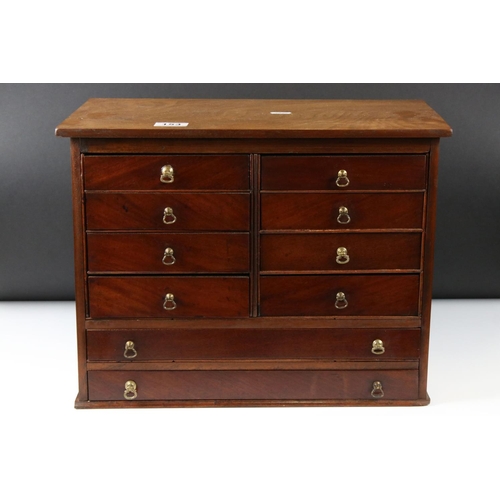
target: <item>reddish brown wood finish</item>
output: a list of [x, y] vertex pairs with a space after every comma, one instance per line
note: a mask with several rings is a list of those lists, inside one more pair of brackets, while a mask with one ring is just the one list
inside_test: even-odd
[[[261, 198], [262, 230], [322, 230], [326, 229], [335, 230], [368, 229], [422, 229], [423, 199], [423, 193], [362, 194], [344, 193], [262, 193]], [[338, 221], [341, 206], [347, 208], [350, 219], [346, 224]], [[344, 216], [339, 219], [344, 222], [348, 219]]]
[[106, 361], [87, 362], [87, 371], [100, 371], [104, 370], [133, 372], [142, 370], [151, 371], [190, 371], [194, 370], [211, 371], [236, 371], [241, 369], [251, 371], [258, 370], [370, 370], [375, 368], [379, 370], [418, 370], [419, 366], [418, 360], [369, 361], [357, 360], [336, 360], [314, 359], [304, 358], [306, 359], [232, 359], [210, 360], [183, 360], [120, 362]]
[[[391, 275], [323, 276], [261, 276], [261, 315], [266, 316], [342, 316], [346, 315], [393, 316], [418, 315], [419, 291], [419, 275]], [[345, 302], [335, 300], [338, 292], [344, 292], [348, 307], [337, 309], [336, 304], [340, 307], [345, 307]]]
[[291, 139], [270, 137], [268, 138], [234, 138], [230, 139], [218, 138], [203, 139], [163, 138], [129, 138], [125, 140], [117, 138], [88, 138], [80, 139], [80, 146], [82, 154], [220, 154], [221, 150], [229, 154], [308, 154], [343, 154], [428, 154], [431, 147], [431, 140], [427, 138], [406, 138], [397, 140], [384, 138], [361, 138], [357, 139], [341, 138], [320, 139], [314, 138], [305, 139], [297, 138]]
[[436, 220], [438, 176], [439, 148], [439, 140], [433, 140], [431, 151], [429, 157], [429, 185], [427, 195], [427, 205], [425, 227], [426, 234], [427, 236], [423, 243], [422, 251], [423, 255], [423, 270], [421, 286], [422, 290], [421, 294], [422, 308], [422, 324], [421, 347], [422, 354], [420, 371], [419, 392], [420, 397], [427, 397], [427, 386], [429, 346], [431, 315], [432, 293]]
[[75, 400], [75, 409], [118, 409], [125, 408], [129, 409], [140, 408], [218, 408], [241, 407], [303, 407], [381, 407], [379, 406], [393, 407], [426, 406], [431, 402], [428, 397], [424, 399], [405, 399], [393, 400], [385, 399], [382, 401], [378, 399], [328, 399], [310, 400], [292, 399], [275, 401], [271, 399], [247, 400], [222, 400], [218, 399], [206, 400], [139, 400], [127, 401], [125, 405], [123, 401], [99, 401]]
[[[85, 156], [85, 190], [154, 190], [167, 191], [190, 190], [249, 190], [249, 155], [169, 155], [161, 156], [149, 155], [145, 156], [127, 155], [118, 156]], [[173, 182], [164, 182], [160, 181], [162, 167], [166, 165], [172, 166], [174, 175]], [[164, 179], [170, 181], [169, 176]]]
[[374, 399], [371, 394], [374, 381], [381, 381], [385, 396], [379, 400], [404, 399], [416, 399], [418, 394], [418, 370], [395, 370], [379, 371], [375, 369], [368, 371], [312, 370], [244, 371], [137, 371], [133, 373], [116, 371], [89, 371], [89, 395], [91, 400], [121, 400], [127, 402], [124, 397], [124, 386], [126, 381], [133, 380], [137, 386], [137, 400], [148, 400], [163, 399], [167, 400], [240, 399], [300, 399], [305, 400], [346, 398], [351, 399]]
[[85, 263], [86, 243], [84, 229], [85, 225], [84, 218], [82, 169], [81, 164], [80, 144], [78, 139], [71, 139], [70, 144], [72, 175], [73, 228], [74, 245], [75, 281], [76, 320], [79, 390], [77, 398], [83, 400], [88, 399], [85, 326], [87, 289]]
[[[261, 271], [268, 271], [309, 272], [313, 271], [330, 272], [347, 272], [373, 270], [419, 270], [420, 266], [421, 244], [421, 233], [343, 233], [325, 234], [308, 233], [304, 234], [261, 234]], [[348, 259], [338, 254], [338, 248], [346, 248]]]
[[[205, 193], [195, 194], [191, 193], [157, 194], [86, 192], [87, 229], [92, 230], [132, 229], [137, 230], [158, 230], [175, 232], [184, 230], [209, 231], [248, 231], [250, 227], [250, 206], [248, 194]], [[176, 218], [175, 222], [168, 224], [164, 223], [164, 211], [166, 207], [171, 207]], [[173, 222], [173, 216], [166, 216], [165, 221]]]
[[[72, 137], [76, 296], [79, 373], [79, 393], [75, 406], [81, 408], [222, 406], [427, 405], [427, 376], [439, 137], [451, 135], [451, 128], [422, 101], [336, 101], [90, 100], [57, 128], [57, 135]], [[126, 380], [138, 382], [138, 397], [130, 402], [122, 397]], [[160, 183], [161, 167], [167, 163], [174, 167], [174, 183]], [[123, 358], [125, 341], [134, 340], [138, 359]], [[339, 246], [348, 248], [349, 264], [338, 264], [335, 260]], [[172, 267], [161, 263], [167, 244], [177, 259]], [[376, 400], [370, 395], [375, 380], [383, 383], [384, 397]], [[378, 357], [370, 351], [376, 337], [383, 341], [386, 351]], [[190, 122], [186, 127], [154, 127], [154, 121]], [[174, 294], [176, 308], [169, 312], [163, 309], [166, 292]], [[335, 309], [337, 291], [343, 291], [349, 304], [345, 309]], [[346, 170], [350, 185], [337, 187], [338, 170]], [[173, 224], [163, 223], [164, 209], [170, 207], [177, 218]], [[349, 224], [337, 222], [341, 206], [348, 208]], [[270, 111], [287, 111], [289, 115], [270, 115]]]
[[[256, 318], [259, 314], [259, 289], [260, 283], [259, 279], [260, 245], [260, 191], [257, 189], [253, 189], [251, 200], [251, 210], [252, 214], [251, 225], [251, 271], [250, 275], [251, 287], [251, 293], [250, 297], [251, 303], [251, 317]], [[260, 186], [260, 155], [255, 154], [251, 155], [252, 181], [252, 187]]]
[[[393, 329], [400, 328], [411, 329], [421, 327], [421, 318], [417, 316], [385, 316], [376, 318], [363, 316], [337, 316], [333, 318], [328, 318], [312, 316], [308, 317], [264, 317], [260, 316], [248, 319], [240, 318], [180, 318], [176, 319], [170, 318], [144, 318], [140, 320], [140, 327], [148, 329], [162, 329], [179, 328], [194, 329], [198, 328], [205, 329], [245, 329], [249, 328], [264, 329], [314, 329], [319, 328], [342, 329], [354, 328], [358, 329], [371, 328], [375, 325], [379, 328], [386, 328]], [[113, 318], [101, 319], [86, 318], [85, 323], [87, 328], [99, 330], [127, 329], [136, 330], [138, 326], [137, 319], [117, 319]]]
[[[422, 100], [263, 100], [169, 99], [90, 99], [56, 128], [56, 135], [67, 137], [94, 138], [201, 138], [205, 139], [228, 138], [363, 138], [376, 137], [406, 138], [451, 136], [451, 130], [444, 120]], [[186, 122], [189, 126], [173, 127], [155, 127], [155, 122]], [[290, 111], [290, 115], [271, 115], [272, 111]]]
[[[249, 317], [249, 279], [242, 277], [221, 278], [195, 277], [155, 277], [147, 278], [139, 277], [117, 278], [103, 277], [90, 277], [88, 281], [89, 285], [89, 304], [90, 318], [140, 318], [157, 317], [168, 318], [191, 317]], [[164, 310], [165, 295], [170, 293], [174, 295], [175, 309], [171, 310]], [[168, 301], [165, 307], [174, 307], [173, 301]]]
[[[248, 273], [250, 269], [249, 244], [249, 233], [125, 233], [102, 233], [94, 232], [87, 234], [88, 258], [88, 269], [90, 273], [174, 274], [181, 273]], [[174, 251], [172, 256], [165, 256], [165, 251], [168, 247]]]
[[[386, 190], [390, 189], [409, 190], [414, 189], [421, 190], [425, 188], [426, 170], [426, 155], [393, 155], [345, 156], [341, 155], [333, 156], [286, 156], [263, 156], [262, 161], [262, 190], [333, 190], [337, 191], [354, 190]], [[341, 169], [347, 172], [348, 186], [345, 179], [339, 179], [338, 174]]]
[[[420, 330], [360, 329], [339, 330], [335, 329], [291, 329], [283, 330], [269, 329], [265, 330], [255, 329], [178, 329], [167, 328], [163, 330], [88, 330], [87, 335], [87, 355], [89, 361], [129, 361], [133, 363], [155, 360], [221, 360], [244, 359], [266, 360], [279, 359], [321, 359], [344, 360], [360, 359], [381, 361], [399, 359], [418, 359], [420, 345]], [[133, 341], [137, 355], [132, 359], [124, 357], [126, 341]], [[376, 338], [382, 340], [385, 351], [382, 355], [372, 353], [373, 342]], [[133, 352], [127, 352], [127, 356], [132, 356]]]

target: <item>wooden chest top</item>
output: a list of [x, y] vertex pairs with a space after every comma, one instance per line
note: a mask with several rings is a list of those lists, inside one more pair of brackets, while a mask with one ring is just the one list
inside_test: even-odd
[[56, 135], [66, 137], [97, 138], [101, 137], [126, 138], [142, 137], [155, 138], [343, 138], [417, 138], [450, 136], [452, 132], [449, 126], [438, 114], [423, 101], [419, 100], [259, 100], [175, 99], [117, 99], [95, 98], [89, 100], [57, 127]]

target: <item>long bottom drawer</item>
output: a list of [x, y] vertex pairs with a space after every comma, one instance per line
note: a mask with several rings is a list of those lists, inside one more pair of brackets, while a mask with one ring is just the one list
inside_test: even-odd
[[325, 399], [374, 400], [413, 400], [418, 398], [418, 370], [256, 370], [232, 371], [228, 370], [212, 371], [116, 371], [92, 371], [88, 372], [90, 401], [204, 400], [321, 400]]

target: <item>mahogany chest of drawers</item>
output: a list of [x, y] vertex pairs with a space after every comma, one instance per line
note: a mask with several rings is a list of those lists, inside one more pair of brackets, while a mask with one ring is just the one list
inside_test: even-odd
[[427, 405], [427, 375], [439, 138], [451, 135], [451, 128], [423, 101], [223, 100], [90, 99], [56, 129], [56, 135], [71, 138], [73, 182], [76, 297], [79, 375], [78, 408], [117, 407], [323, 405]]

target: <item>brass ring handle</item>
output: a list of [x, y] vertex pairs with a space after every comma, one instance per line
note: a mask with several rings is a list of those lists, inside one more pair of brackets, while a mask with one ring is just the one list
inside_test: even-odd
[[162, 263], [167, 266], [172, 265], [176, 262], [176, 258], [174, 256], [174, 252], [173, 248], [167, 247], [164, 252], [164, 254], [162, 259]]
[[137, 352], [135, 348], [135, 345], [133, 341], [127, 341], [125, 344], [124, 352], [123, 356], [128, 359], [131, 359], [136, 357], [137, 356]]
[[348, 306], [348, 302], [346, 299], [345, 293], [343, 292], [338, 292], [336, 295], [335, 307], [338, 309], [343, 309], [347, 307]]
[[380, 398], [384, 397], [384, 393], [382, 385], [383, 384], [379, 381], [374, 381], [373, 384], [372, 388], [371, 395], [373, 398]]
[[161, 168], [161, 172], [160, 181], [163, 183], [173, 183], [174, 181], [174, 170], [172, 166], [170, 165], [166, 165]]
[[[172, 224], [176, 222], [177, 218], [174, 214], [173, 209], [170, 207], [166, 207], [164, 210], [163, 219], [163, 223], [169, 225], [167, 224]], [[171, 218], [171, 220], [167, 220], [167, 218]]]
[[339, 213], [337, 217], [337, 221], [341, 224], [348, 224], [351, 220], [347, 208], [343, 206], [342, 205], [339, 209]]
[[347, 171], [345, 170], [341, 170], [338, 172], [338, 176], [336, 180], [336, 185], [343, 188], [348, 186], [350, 182], [348, 177], [347, 176]]
[[339, 264], [347, 264], [350, 260], [347, 249], [344, 247], [338, 247], [337, 250], [336, 262]]
[[[177, 305], [174, 299], [174, 294], [170, 293], [167, 293], [164, 298], [163, 306], [163, 310], [164, 309], [168, 311], [176, 309]], [[173, 304], [169, 307], [167, 307], [168, 302], [169, 303]]]
[[128, 400], [132, 400], [136, 398], [138, 395], [137, 390], [137, 386], [135, 382], [131, 380], [130, 380], [125, 383], [125, 385], [124, 398]]
[[383, 344], [383, 341], [379, 339], [373, 340], [371, 352], [376, 355], [379, 355], [384, 354], [385, 350], [385, 348]]

